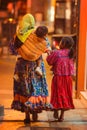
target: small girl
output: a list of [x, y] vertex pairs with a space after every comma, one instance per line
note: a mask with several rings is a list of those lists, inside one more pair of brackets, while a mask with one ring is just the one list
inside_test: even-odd
[[[54, 50], [54, 51], [50, 53], [51, 54], [47, 56], [47, 61], [50, 66], [52, 66], [52, 70], [54, 75], [52, 79], [51, 90], [51, 99], [50, 103], [53, 105], [54, 111], [54, 118], [57, 118], [60, 122], [64, 120], [64, 113], [65, 111], [70, 109], [74, 109], [74, 106], [72, 96], [72, 76], [74, 73], [74, 49], [73, 51], [74, 39], [73, 41], [72, 37], [63, 37], [59, 45], [60, 50]], [[61, 111], [60, 116], [58, 113], [59, 109]]]

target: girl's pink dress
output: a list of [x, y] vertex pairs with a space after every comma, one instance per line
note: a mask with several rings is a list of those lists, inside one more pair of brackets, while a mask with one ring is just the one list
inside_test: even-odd
[[50, 101], [54, 108], [55, 109], [62, 109], [66, 110], [70, 109], [74, 109], [74, 106], [72, 96], [72, 79], [71, 75], [75, 74], [74, 73], [74, 64], [73, 59], [70, 59], [68, 55], [69, 51], [68, 49], [64, 49], [62, 50], [57, 50], [52, 52], [47, 58], [47, 60], [48, 64], [52, 66], [52, 70], [54, 75], [53, 75], [51, 87], [51, 101]]

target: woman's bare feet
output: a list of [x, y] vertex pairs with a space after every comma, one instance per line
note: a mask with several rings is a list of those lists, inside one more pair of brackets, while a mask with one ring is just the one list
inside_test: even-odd
[[26, 108], [25, 113], [24, 125], [25, 124], [30, 123], [30, 114], [28, 108]]
[[33, 121], [37, 121], [38, 117], [38, 115], [36, 111], [33, 111], [32, 115], [32, 119]]

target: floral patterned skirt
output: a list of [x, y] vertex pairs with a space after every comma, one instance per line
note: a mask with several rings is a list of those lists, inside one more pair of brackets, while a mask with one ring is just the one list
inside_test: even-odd
[[26, 107], [29, 107], [30, 112], [34, 111], [41, 112], [43, 110], [47, 110], [51, 108], [52, 107], [48, 102], [48, 88], [46, 80], [46, 75], [44, 65], [42, 58], [40, 59], [42, 60], [41, 64], [42, 76], [39, 76], [35, 71], [35, 70], [37, 66], [37, 62], [35, 61], [33, 62], [27, 61], [22, 58], [18, 58], [15, 66], [14, 79], [14, 86], [13, 91], [14, 95], [13, 97], [13, 101], [11, 105], [11, 108], [17, 110], [22, 111], [20, 112], [24, 112]]

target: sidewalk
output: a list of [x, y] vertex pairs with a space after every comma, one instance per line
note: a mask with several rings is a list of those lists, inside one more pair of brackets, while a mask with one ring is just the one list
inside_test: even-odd
[[[15, 61], [15, 57], [11, 57], [13, 58], [8, 59], [8, 60], [4, 58], [3, 60], [1, 57], [0, 62], [0, 104], [4, 105], [4, 116], [0, 116], [0, 130], [33, 130], [33, 126], [36, 130], [48, 130], [52, 128], [54, 129], [51, 130], [68, 130], [64, 128], [70, 128], [69, 130], [83, 130], [87, 130], [87, 102], [85, 100], [81, 99], [74, 99], [74, 102], [76, 109], [68, 111], [67, 110], [65, 114], [65, 118], [64, 122], [56, 122], [58, 121], [53, 118], [53, 112], [51, 111], [43, 111], [42, 113], [38, 114], [38, 121], [36, 122], [32, 122], [31, 120], [31, 123], [25, 126], [23, 122], [25, 114], [18, 111], [15, 111], [11, 109], [10, 110], [10, 106], [12, 101], [13, 96], [12, 85], [12, 78]], [[49, 71], [49, 66], [45, 63], [47, 71], [47, 81], [49, 85], [49, 93], [50, 91], [50, 86], [51, 82], [50, 82], [52, 77], [51, 73]], [[45, 127], [48, 127], [45, 129], [41, 129]], [[36, 129], [36, 127], [38, 128], [40, 129]], [[56, 126], [57, 129], [55, 129]], [[58, 129], [59, 128], [61, 129]]]
[[[67, 111], [65, 114], [65, 118], [64, 122], [56, 122], [58, 121], [54, 119], [53, 116], [53, 112], [47, 111], [43, 111], [42, 113], [38, 114], [38, 121], [36, 122], [32, 122], [31, 120], [31, 123], [27, 125], [24, 125], [23, 121], [24, 119], [24, 114], [20, 112], [9, 109], [6, 109], [5, 107], [4, 112], [4, 116], [2, 117], [0, 117], [1, 122], [0, 123], [0, 130], [9, 130], [7, 129], [12, 130], [29, 130], [31, 126], [32, 127], [54, 127], [67, 128], [71, 128], [71, 130], [87, 130], [87, 109], [83, 108], [77, 108], [74, 110]], [[62, 128], [61, 130], [63, 130]]]

